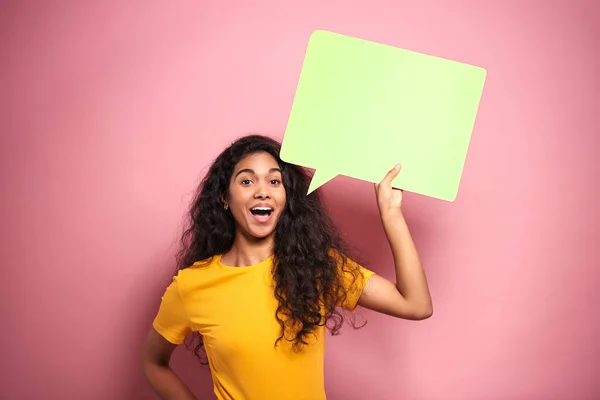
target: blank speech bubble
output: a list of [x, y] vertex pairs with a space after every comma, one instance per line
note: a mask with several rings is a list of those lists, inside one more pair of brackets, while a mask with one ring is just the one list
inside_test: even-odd
[[483, 68], [326, 31], [318, 30], [311, 34], [288, 122], [282, 143], [281, 158], [287, 162], [315, 169], [307, 195], [339, 174], [376, 183], [398, 162], [402, 164], [402, 171], [392, 183], [393, 187], [448, 201], [455, 201], [487, 71]]

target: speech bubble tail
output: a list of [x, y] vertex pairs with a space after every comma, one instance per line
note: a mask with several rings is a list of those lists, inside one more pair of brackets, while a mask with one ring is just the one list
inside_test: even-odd
[[335, 177], [335, 175], [330, 174], [322, 172], [318, 172], [321, 170], [315, 170], [315, 172], [310, 183], [307, 194], [308, 195]]

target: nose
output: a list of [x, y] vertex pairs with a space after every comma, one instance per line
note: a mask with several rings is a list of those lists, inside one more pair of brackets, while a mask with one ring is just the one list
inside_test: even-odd
[[256, 189], [254, 197], [257, 198], [261, 199], [270, 198], [270, 196], [268, 190], [268, 186], [263, 183], [256, 186]]

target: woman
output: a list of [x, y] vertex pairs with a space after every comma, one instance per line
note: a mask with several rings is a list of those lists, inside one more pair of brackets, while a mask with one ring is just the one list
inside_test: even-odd
[[336, 334], [345, 320], [339, 309], [354, 310], [357, 305], [398, 318], [417, 320], [428, 318], [432, 313], [432, 302], [422, 266], [401, 210], [402, 191], [392, 188], [391, 183], [400, 171], [400, 166], [393, 167], [375, 188], [382, 223], [392, 251], [396, 274], [395, 284], [377, 275], [347, 257], [339, 237], [323, 209], [317, 193], [306, 195], [310, 179], [303, 169], [279, 159], [280, 143], [264, 136], [250, 135], [237, 140], [217, 157], [199, 188], [191, 209], [190, 224], [182, 239], [183, 246], [179, 258], [179, 271], [165, 292], [158, 312], [143, 349], [142, 368], [152, 387], [163, 399], [194, 399], [191, 392], [169, 367], [171, 352], [191, 333], [198, 334], [207, 356], [214, 384], [214, 391], [218, 399], [305, 399], [312, 400], [325, 399], [323, 372], [325, 328]]

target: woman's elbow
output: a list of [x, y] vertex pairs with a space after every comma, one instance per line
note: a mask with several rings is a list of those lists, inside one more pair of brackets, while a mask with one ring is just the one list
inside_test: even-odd
[[424, 309], [416, 313], [415, 318], [417, 320], [424, 320], [430, 318], [433, 314], [433, 308], [431, 307]]
[[430, 318], [433, 314], [433, 308], [431, 304], [421, 306], [414, 308], [408, 317], [408, 319], [419, 321], [424, 320]]
[[138, 362], [139, 368], [143, 375], [147, 378], [148, 378], [152, 371], [153, 367], [155, 367], [156, 363], [150, 361], [150, 359], [147, 354], [141, 354]]

